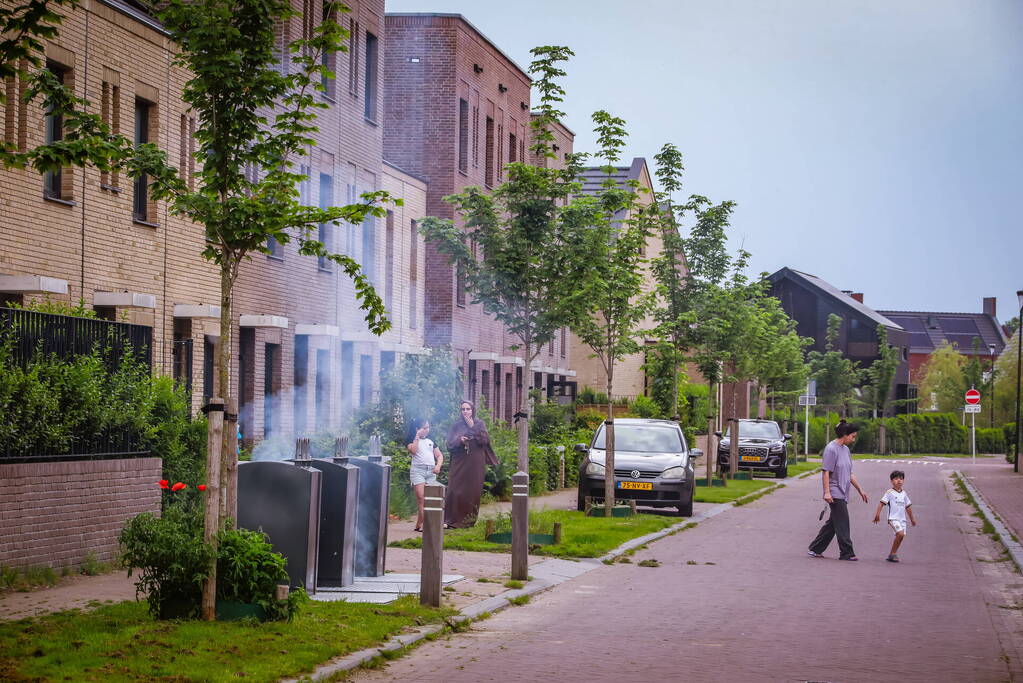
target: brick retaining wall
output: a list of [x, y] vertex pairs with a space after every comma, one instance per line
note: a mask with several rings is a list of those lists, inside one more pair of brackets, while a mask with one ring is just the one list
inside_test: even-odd
[[150, 458], [19, 464], [0, 464], [0, 565], [11, 567], [79, 567], [90, 552], [99, 562], [112, 562], [118, 552], [117, 537], [125, 521], [142, 512], [160, 510], [160, 489], [154, 484], [161, 478], [162, 466], [160, 458]]

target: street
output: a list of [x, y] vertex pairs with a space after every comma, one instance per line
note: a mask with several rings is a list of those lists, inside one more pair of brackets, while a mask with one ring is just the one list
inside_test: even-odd
[[[1020, 645], [1023, 640], [1023, 579], [1002, 556], [1000, 547], [980, 532], [980, 524], [948, 479], [957, 462], [908, 461], [897, 465], [860, 461], [853, 470], [872, 500], [851, 502], [852, 532], [859, 563], [839, 562], [834, 541], [823, 559], [808, 558], [805, 548], [819, 528], [820, 476], [788, 481], [789, 485], [755, 502], [728, 511], [637, 553], [631, 563], [602, 567], [477, 624], [469, 632], [428, 643], [379, 670], [357, 673], [354, 680], [462, 681], [559, 680], [832, 681], [1008, 681], [1023, 673]], [[892, 467], [903, 469], [919, 525], [909, 529], [897, 564], [884, 562], [892, 539], [888, 526], [870, 524], [878, 498], [884, 493]], [[642, 559], [657, 559], [660, 567], [637, 566]]]

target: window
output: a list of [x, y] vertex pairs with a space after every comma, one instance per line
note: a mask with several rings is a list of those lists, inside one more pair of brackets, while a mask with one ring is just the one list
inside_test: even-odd
[[477, 382], [476, 374], [477, 361], [473, 360], [469, 360], [468, 364], [469, 386], [470, 391], [469, 396], [470, 401], [475, 402], [476, 398]]
[[364, 219], [362, 225], [362, 240], [361, 238], [362, 256], [361, 265], [364, 274], [371, 283], [376, 284], [377, 277], [376, 264], [376, 217], [367, 215]]
[[[150, 205], [148, 187], [148, 177], [143, 174], [134, 179], [133, 190], [133, 217], [136, 221], [145, 222], [151, 222], [154, 217]], [[135, 143], [136, 147], [151, 141], [150, 132], [152, 111], [155, 107], [152, 102], [136, 97], [135, 104]]]
[[[111, 133], [116, 134], [120, 133], [120, 89], [117, 84], [104, 80], [101, 87], [101, 119]], [[119, 189], [119, 171], [116, 166], [112, 171], [103, 170], [100, 174], [100, 183], [102, 189]], [[181, 172], [184, 178], [184, 167]], [[184, 139], [184, 131], [181, 135]]]
[[266, 343], [264, 355], [264, 389], [263, 408], [264, 438], [269, 438], [277, 433], [279, 429], [279, 404], [278, 394], [280, 390], [281, 372], [281, 353], [279, 344]]
[[518, 148], [516, 136], [514, 133], [509, 133], [508, 139], [509, 157], [509, 163], [514, 163], [519, 161], [518, 154], [517, 156]]
[[204, 402], [208, 403], [209, 399], [214, 396], [216, 384], [216, 352], [216, 338], [207, 335], [204, 336], [203, 355], [203, 394]]
[[364, 354], [360, 356], [360, 376], [359, 397], [360, 407], [366, 406], [372, 402], [373, 360], [372, 356]]
[[365, 46], [366, 50], [365, 63], [365, 92], [364, 115], [367, 120], [375, 122], [377, 117], [377, 96], [378, 80], [377, 76], [378, 62], [378, 40], [376, 36], [366, 31]]
[[490, 400], [490, 372], [487, 370], [481, 370], [481, 389], [482, 407], [489, 408]]
[[195, 162], [195, 139], [196, 119], [183, 113], [180, 117], [179, 130], [179, 176], [186, 184], [189, 190], [194, 190]]
[[[321, 172], [319, 175], [319, 208], [324, 209], [329, 208], [333, 202], [333, 176]], [[333, 238], [332, 240], [333, 226], [330, 222], [319, 224], [318, 235], [318, 240], [324, 245], [325, 249], [329, 252], [333, 250]], [[325, 255], [318, 257], [318, 266], [321, 271], [331, 271], [331, 262]]]
[[255, 387], [255, 329], [250, 327], [240, 329], [239, 342], [238, 406], [238, 430], [246, 442], [251, 442], [254, 436], [254, 416], [253, 412]]
[[458, 129], [458, 168], [460, 172], [467, 173], [468, 169], [468, 149], [469, 135], [468, 112], [468, 102], [464, 99], [459, 98]]
[[503, 178], [504, 154], [504, 133], [503, 124], [498, 124], [497, 127], [496, 142], [497, 146], [496, 155], [496, 163], [495, 168], [496, 180], [499, 181]]
[[330, 380], [330, 352], [325, 349], [317, 349], [316, 354], [315, 393], [315, 421], [314, 429], [318, 431], [326, 429], [329, 425], [329, 412]]
[[[64, 169], [51, 170], [44, 173], [44, 196], [59, 199], [69, 199], [69, 196], [65, 196], [64, 187]], [[45, 118], [45, 144], [50, 144], [61, 141], [63, 137], [63, 116], [48, 109]], [[65, 85], [70, 85], [68, 81], [69, 69], [48, 60], [47, 69], [53, 73], [59, 82]]]
[[495, 167], [494, 130], [495, 122], [490, 116], [486, 117], [485, 132], [486, 137], [485, 142], [485, 176], [484, 181], [486, 186], [494, 186], [494, 173]]
[[549, 340], [548, 345], [548, 353], [551, 355], [555, 354], [554, 353], [554, 339], [553, 337]]
[[410, 220], [410, 254], [409, 261], [410, 265], [409, 282], [410, 329], [416, 329], [418, 322], [418, 228], [416, 220]]
[[308, 428], [308, 371], [309, 349], [308, 342], [310, 338], [306, 335], [297, 335], [295, 341], [293, 385], [294, 432], [296, 436], [304, 435]]
[[567, 340], [567, 328], [561, 328], [560, 333], [560, 355], [562, 358], [566, 358]]
[[[321, 64], [325, 71], [321, 76], [321, 84], [324, 96], [332, 100], [336, 97], [336, 82], [334, 73], [336, 69], [336, 53], [324, 51], [321, 57]], [[321, 15], [323, 23], [336, 22], [336, 14], [334, 0], [323, 0]]]
[[388, 375], [393, 369], [395, 365], [395, 351], [381, 351], [380, 358], [380, 364], [379, 375], [381, 379]]
[[186, 393], [191, 397], [192, 387], [192, 354], [193, 342], [191, 338], [192, 330], [191, 319], [183, 318], [175, 318], [173, 324], [172, 371], [175, 382], [178, 386], [183, 387]]
[[354, 346], [353, 342], [341, 342], [341, 407], [343, 415], [350, 415], [353, 407], [352, 403], [354, 383]]
[[299, 189], [299, 202], [305, 206], [309, 206], [311, 199], [311, 168], [307, 165], [300, 165], [298, 174], [304, 177], [299, 181], [298, 191]]
[[394, 215], [393, 211], [388, 210], [386, 214], [385, 235], [385, 271], [384, 294], [384, 301], [386, 309], [390, 312], [393, 305], [394, 275]]
[[274, 31], [274, 57], [277, 62], [277, 67], [281, 75], [288, 75], [290, 66], [290, 52], [289, 47], [290, 41], [290, 18], [285, 18], [275, 22]]
[[28, 73], [28, 64], [26, 59], [20, 59], [18, 65], [18, 75], [6, 78], [3, 83], [5, 95], [4, 124], [4, 142], [21, 153], [27, 150], [27, 109], [28, 103], [24, 101], [24, 96], [27, 86], [27, 78], [21, 74]]
[[478, 169], [479, 163], [479, 112], [478, 93], [476, 96], [476, 103], [473, 108], [472, 113], [472, 145], [473, 167]]
[[349, 19], [349, 67], [348, 71], [349, 81], [349, 91], [352, 96], [358, 97], [358, 81], [359, 67], [360, 23], [353, 18]]
[[463, 264], [460, 262], [456, 265], [455, 274], [455, 284], [456, 304], [460, 307], [464, 307], [466, 304], [465, 287], [465, 269]]

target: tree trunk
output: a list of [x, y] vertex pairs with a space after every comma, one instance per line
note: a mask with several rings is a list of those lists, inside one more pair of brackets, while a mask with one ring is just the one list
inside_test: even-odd
[[678, 390], [679, 386], [677, 349], [673, 348], [672, 351], [672, 388], [671, 411], [672, 419], [676, 421], [680, 420], [678, 401]]
[[706, 472], [707, 486], [710, 487], [713, 474], [713, 470], [717, 459], [717, 445], [715, 433], [716, 399], [716, 383], [711, 379], [708, 384], [708, 405], [710, 409], [707, 416], [708, 422], [708, 435], [706, 447], [708, 451], [705, 453], [706, 463]]
[[605, 424], [605, 498], [604, 503], [605, 517], [612, 517], [613, 509], [615, 499], [614, 454], [614, 422], [612, 393], [613, 379], [613, 364], [609, 362], [609, 369], [607, 377], [607, 384], [608, 406]]
[[[529, 430], [529, 419], [520, 417], [515, 424], [517, 433], [517, 466], [519, 471], [529, 474], [528, 448]], [[523, 391], [521, 395], [518, 410], [519, 414], [529, 414], [529, 391]], [[531, 354], [532, 346], [526, 341], [524, 355], [526, 366], [524, 370], [524, 375], [528, 376], [529, 368], [532, 362]]]
[[[732, 432], [730, 439], [730, 450], [729, 467], [730, 475], [734, 475], [737, 471], [738, 465], [738, 456], [739, 452], [738, 445], [738, 430], [737, 399], [739, 381], [733, 382], [733, 390], [731, 404], [731, 414], [730, 421], [734, 421]], [[748, 402], [748, 392], [747, 394], [747, 404]]]

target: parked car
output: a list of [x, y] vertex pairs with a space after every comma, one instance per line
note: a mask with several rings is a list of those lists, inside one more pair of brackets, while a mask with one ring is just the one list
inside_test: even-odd
[[[694, 460], [704, 454], [698, 449], [689, 449], [682, 430], [676, 422], [665, 420], [630, 418], [615, 419], [615, 499], [635, 500], [639, 505], [651, 507], [675, 507], [679, 516], [692, 516], [694, 485]], [[584, 510], [586, 496], [598, 502], [603, 500], [605, 492], [605, 425], [601, 423], [589, 445], [577, 444], [576, 449], [587, 454], [580, 464], [578, 493], [578, 510]]]
[[[782, 434], [777, 422], [771, 420], [751, 419], [739, 419], [739, 455], [738, 464], [739, 468], [773, 472], [777, 478], [787, 478], [787, 449], [786, 442], [792, 438], [790, 434]], [[719, 471], [723, 471], [730, 466], [731, 434], [729, 430], [724, 433], [714, 432], [720, 439], [718, 449], [718, 457]]]

